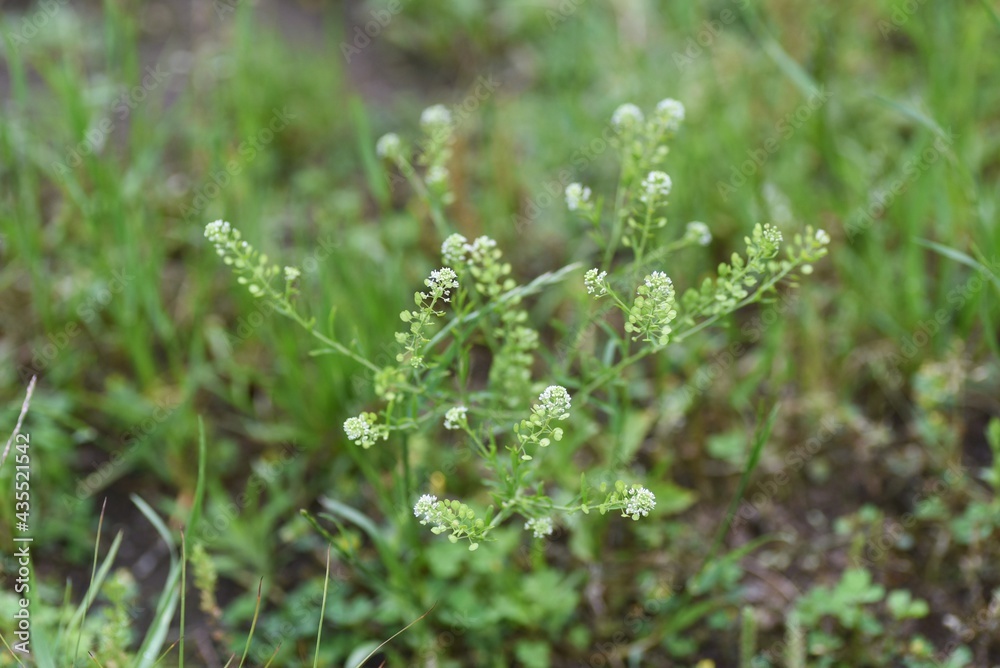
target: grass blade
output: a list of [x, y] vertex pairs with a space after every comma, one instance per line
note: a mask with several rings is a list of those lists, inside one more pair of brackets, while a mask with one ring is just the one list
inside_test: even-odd
[[33, 375], [30, 381], [27, 389], [25, 398], [22, 404], [21, 410], [13, 432], [7, 442], [4, 450], [0, 458], [0, 469], [7, 457], [12, 443], [20, 432], [23, 421], [27, 413], [36, 383], [37, 376]]
[[247, 640], [243, 655], [239, 664], [239, 668], [243, 667], [250, 650], [255, 629], [259, 616], [263, 578], [259, 579], [255, 609], [249, 634]]
[[180, 625], [178, 668], [184, 668], [185, 642], [185, 630], [186, 592], [186, 581], [187, 577], [186, 568], [187, 557], [185, 532], [182, 530], [180, 534], [181, 540], [181, 567], [180, 590]]
[[131, 499], [153, 526], [168, 545], [171, 562], [171, 566], [157, 605], [153, 621], [138, 652], [136, 668], [149, 668], [158, 661], [158, 655], [165, 642], [179, 598], [178, 583], [181, 568], [177, 560], [175, 542], [169, 530], [154, 510], [142, 499], [135, 495], [131, 495]]
[[371, 191], [380, 206], [387, 207], [390, 201], [390, 196], [380, 159], [376, 156], [373, 148], [375, 143], [372, 138], [371, 129], [368, 119], [370, 115], [361, 99], [357, 96], [353, 96], [349, 103], [352, 118], [356, 130], [355, 134], [358, 141], [358, 150], [366, 180]]
[[758, 417], [758, 428], [754, 436], [750, 454], [740, 480], [737, 491], [729, 505], [724, 522], [720, 526], [715, 536], [711, 550], [705, 560], [705, 564], [710, 563], [722, 542], [730, 526], [738, 505], [744, 494], [749, 483], [750, 478], [759, 463], [760, 457], [772, 430], [777, 415], [778, 405], [774, 404], [766, 420], [761, 423]]
[[191, 510], [187, 524], [187, 530], [193, 535], [200, 520], [202, 511], [206, 480], [206, 471], [207, 451], [204, 426], [201, 416], [198, 417], [199, 433], [198, 472], [194, 497]]
[[318, 668], [319, 655], [321, 643], [322, 630], [325, 617], [325, 610], [328, 591], [331, 551], [332, 547], [328, 545], [326, 564], [326, 569], [324, 581], [323, 596], [321, 606], [321, 611], [317, 633], [316, 646], [314, 656], [313, 668]]
[[436, 604], [435, 602], [427, 611], [394, 634], [386, 640], [381, 643], [359, 662], [355, 668], [361, 668], [367, 660], [376, 654], [380, 649], [428, 615], [434, 608]]
[[987, 275], [1000, 293], [1000, 278], [994, 268], [977, 260], [970, 256], [958, 250], [926, 239], [916, 238], [915, 240], [917, 244], [928, 248], [946, 257]]
[[99, 548], [103, 525], [103, 521], [105, 514], [107, 498], [105, 497], [102, 504], [94, 550], [90, 583], [87, 594], [85, 595], [83, 603], [83, 614], [77, 638], [76, 647], [74, 653], [74, 665], [78, 657], [87, 613], [91, 604], [96, 596], [95, 582], [99, 553]]

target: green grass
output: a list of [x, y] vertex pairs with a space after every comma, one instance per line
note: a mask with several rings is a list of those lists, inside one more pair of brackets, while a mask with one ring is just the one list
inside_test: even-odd
[[[757, 606], [772, 624], [757, 624], [759, 652], [781, 639], [795, 599], [749, 596], [762, 585], [800, 596], [817, 586], [833, 587], [875, 529], [857, 515], [867, 503], [888, 519], [912, 511], [913, 496], [957, 461], [968, 475], [922, 510], [907, 542], [870, 567], [874, 580], [932, 602], [927, 618], [900, 621], [876, 607], [883, 626], [870, 652], [922, 634], [940, 650], [955, 636], [940, 621], [986, 608], [999, 581], [995, 528], [969, 531], [969, 508], [995, 504], [996, 491], [977, 477], [993, 456], [982, 433], [997, 407], [1000, 287], [964, 260], [986, 266], [1000, 257], [1000, 80], [1000, 22], [987, 3], [920, 3], [896, 31], [882, 35], [899, 3], [853, 1], [809, 8], [785, 2], [680, 4], [586, 3], [558, 19], [532, 3], [454, 3], [433, 11], [408, 4], [347, 70], [339, 45], [368, 12], [348, 20], [328, 9], [304, 36], [283, 34], [245, 2], [224, 18], [209, 9], [205, 34], [170, 35], [190, 56], [179, 59], [143, 27], [144, 6], [110, 1], [89, 14], [63, 7], [26, 45], [7, 40], [0, 79], [1, 385], [12, 427], [32, 366], [41, 376], [26, 426], [35, 444], [32, 506], [40, 605], [57, 606], [69, 573], [77, 606], [90, 571], [101, 503], [131, 507], [130, 492], [145, 498], [175, 543], [203, 479], [201, 536], [222, 581], [215, 642], [222, 662], [245, 647], [262, 577], [261, 610], [249, 656], [261, 666], [281, 638], [275, 666], [314, 656], [321, 593], [326, 613], [318, 666], [358, 659], [434, 606], [426, 617], [381, 649], [390, 664], [435, 652], [460, 665], [542, 665], [564, 656], [584, 661], [612, 646], [655, 665], [736, 664], [742, 609]], [[562, 185], [574, 179], [611, 193], [617, 166], [612, 150], [595, 149], [613, 109], [628, 100], [647, 109], [667, 95], [685, 102], [688, 121], [670, 149], [671, 223], [706, 221], [715, 237], [708, 251], [678, 260], [669, 271], [685, 289], [731, 256], [755, 221], [825, 228], [834, 242], [782, 316], [770, 325], [766, 306], [734, 316], [728, 326], [648, 362], [648, 381], [631, 376], [602, 398], [608, 415], [584, 437], [677, 494], [678, 511], [626, 529], [606, 519], [571, 527], [543, 550], [512, 529], [471, 555], [428, 537], [414, 524], [393, 449], [363, 451], [344, 440], [341, 424], [371, 404], [371, 378], [360, 364], [339, 355], [310, 356], [316, 341], [239, 290], [201, 235], [206, 222], [225, 217], [279, 263], [304, 267], [300, 302], [323, 330], [377, 362], [416, 286], [436, 264], [441, 240], [425, 208], [403, 186], [390, 191], [372, 147], [383, 131], [413, 132], [422, 107], [466, 100], [479, 76], [496, 76], [499, 88], [461, 123], [453, 163], [458, 200], [445, 211], [449, 226], [469, 237], [489, 233], [505, 250], [520, 281], [596, 255], [596, 246], [562, 204]], [[780, 406], [747, 496], [832, 416], [841, 426], [747, 529], [725, 534], [725, 553], [762, 536], [785, 536], [700, 574], [691, 606], [680, 607], [738, 490], [761, 399]], [[576, 275], [528, 302], [549, 358], [586, 309]], [[115, 100], [157, 64], [176, 69], [121, 118]], [[142, 552], [160, 540], [141, 513], [118, 512], [125, 545]], [[809, 631], [834, 636], [860, 662], [868, 631], [827, 620]], [[67, 170], [58, 166], [106, 118], [114, 124], [100, 151]], [[776, 147], [741, 185], [722, 193], [719, 185], [773, 137]], [[242, 150], [284, 108], [292, 118], [251, 156]], [[999, 656], [998, 644], [981, 631], [968, 643], [978, 666]], [[13, 494], [1, 494], [0, 544], [11, 545]], [[240, 170], [203, 205], [196, 199], [233, 160]], [[852, 227], [876, 196], [898, 189], [872, 223]], [[705, 443], [728, 433], [738, 452], [730, 459], [710, 456]], [[782, 124], [818, 91], [830, 98], [791, 127]], [[580, 463], [565, 455], [552, 473], [563, 483], [579, 479]], [[208, 455], [203, 478], [198, 472], [198, 415], [204, 416]], [[304, 507], [330, 535], [334, 558], [325, 584], [327, 538], [298, 512]], [[711, 371], [703, 390], [685, 400], [684, 385]], [[413, 437], [410, 452], [431, 453], [442, 444]], [[0, 33], [17, 32], [23, 16], [9, 12]], [[161, 594], [144, 585], [139, 596], [152, 609]], [[704, 29], [700, 55], [679, 58]], [[58, 351], [42, 366], [32, 360], [48, 344]], [[724, 354], [738, 342], [746, 349], [731, 365]], [[187, 639], [188, 662], [198, 666], [197, 644]], [[187, 628], [200, 608], [188, 595]], [[931, 337], [918, 334], [937, 316], [940, 325]], [[421, 486], [435, 472], [417, 470]]]

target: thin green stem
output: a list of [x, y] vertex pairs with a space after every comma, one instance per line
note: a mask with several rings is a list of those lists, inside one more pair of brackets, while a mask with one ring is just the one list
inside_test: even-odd
[[429, 207], [431, 217], [439, 235], [444, 239], [448, 234], [448, 225], [440, 208], [439, 204], [431, 194], [426, 185], [416, 172], [412, 165], [404, 159], [400, 158], [397, 164], [404, 176], [420, 197], [426, 201]]
[[[792, 264], [761, 285], [759, 289], [725, 312], [713, 315], [672, 338], [671, 343], [678, 343], [713, 324], [723, 316], [733, 312], [759, 300], [765, 292], [776, 284], [795, 268], [796, 264]], [[590, 394], [601, 386], [620, 375], [622, 371], [636, 362], [648, 356], [665, 348], [667, 346], [649, 346], [623, 359], [597, 378], [585, 385], [578, 395], [580, 401], [588, 401]]]
[[624, 141], [621, 166], [618, 182], [616, 186], [615, 203], [613, 211], [612, 233], [602, 262], [602, 270], [609, 271], [613, 257], [623, 231], [623, 223], [626, 212], [624, 210], [624, 202], [626, 193], [625, 182], [628, 163], [628, 155], [625, 148], [629, 144], [628, 140], [632, 136], [627, 136]]
[[651, 205], [647, 205], [645, 218], [642, 231], [642, 236], [639, 244], [636, 250], [635, 259], [637, 263], [641, 262], [643, 258], [643, 254], [649, 235], [653, 208]]
[[[294, 320], [308, 331], [317, 339], [337, 352], [350, 358], [374, 372], [379, 372], [380, 370], [376, 365], [348, 348], [342, 344], [328, 337], [316, 330], [313, 324], [306, 321], [296, 312], [293, 311], [290, 316]], [[407, 387], [407, 389], [416, 389]]]
[[463, 427], [463, 431], [468, 435], [484, 457], [489, 457], [489, 451], [482, 442], [482, 441], [468, 425], [466, 421]]
[[500, 296], [491, 304], [462, 316], [454, 318], [450, 321], [425, 345], [424, 350], [430, 349], [452, 330], [459, 325], [474, 321], [498, 309], [504, 304], [515, 298], [530, 295], [539, 291], [545, 286], [556, 283], [562, 280], [566, 274], [583, 266], [583, 262], [577, 262], [565, 266], [553, 272], [544, 273], [526, 285], [513, 288]]
[[408, 436], [404, 433], [402, 437], [401, 454], [403, 465], [404, 491], [404, 500], [412, 499], [411, 488], [411, 476], [409, 450]]
[[340, 343], [324, 335], [315, 329], [315, 323], [305, 320], [285, 296], [277, 292], [267, 281], [263, 289], [266, 296], [271, 298], [278, 312], [294, 321], [323, 343], [335, 351], [351, 358], [374, 372], [380, 372], [379, 368], [371, 362]]

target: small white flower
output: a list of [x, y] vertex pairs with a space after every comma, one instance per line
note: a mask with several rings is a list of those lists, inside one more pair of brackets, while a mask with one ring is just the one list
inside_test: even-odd
[[706, 246], [711, 242], [712, 236], [708, 226], [702, 222], [695, 221], [687, 223], [686, 232], [685, 236], [692, 240], [696, 240], [699, 245]]
[[435, 298], [439, 298], [446, 302], [450, 301], [450, 290], [459, 288], [459, 285], [455, 271], [448, 267], [432, 271], [430, 275], [424, 282], [427, 287], [430, 288], [431, 296]]
[[548, 387], [539, 395], [538, 400], [539, 404], [535, 406], [536, 412], [542, 412], [561, 420], [568, 417], [568, 412], [571, 406], [571, 398], [567, 390], [561, 386], [554, 385]]
[[642, 194], [639, 199], [644, 203], [655, 205], [666, 198], [670, 194], [672, 187], [672, 181], [669, 175], [664, 172], [655, 170], [648, 173], [642, 184]]
[[217, 220], [206, 225], [204, 233], [206, 238], [218, 246], [227, 244], [228, 242], [240, 239], [240, 233], [227, 222], [222, 220]]
[[427, 170], [425, 179], [428, 185], [439, 185], [447, 183], [449, 172], [447, 168], [441, 165], [434, 165]]
[[284, 276], [287, 282], [293, 281], [301, 275], [299, 268], [288, 266], [284, 266]]
[[662, 272], [656, 270], [644, 279], [644, 283], [638, 286], [637, 295], [629, 312], [625, 327], [626, 332], [635, 333], [632, 340], [636, 340], [641, 336], [647, 341], [661, 345], [665, 345], [672, 330], [670, 324], [677, 315], [674, 290], [671, 279]]
[[384, 427], [380, 428], [375, 425], [377, 417], [374, 413], [363, 413], [358, 416], [347, 419], [344, 424], [344, 430], [349, 440], [367, 449], [373, 445], [379, 437], [385, 440], [388, 438], [388, 430]]
[[829, 235], [826, 231], [822, 229], [818, 229], [815, 233], [815, 238], [818, 243], [822, 245], [826, 245], [830, 243], [831, 239]]
[[579, 183], [571, 183], [565, 189], [565, 199], [568, 210], [573, 211], [588, 207], [590, 203], [591, 194], [591, 189]]
[[420, 524], [426, 524], [429, 522], [434, 522], [438, 503], [437, 496], [426, 494], [420, 497], [414, 507], [414, 515], [421, 520]]
[[640, 485], [634, 485], [628, 492], [628, 496], [624, 513], [625, 516], [631, 516], [633, 520], [638, 520], [640, 516], [645, 517], [656, 505], [655, 497], [652, 492]]
[[443, 259], [446, 265], [451, 266], [460, 266], [466, 263], [466, 260], [469, 249], [466, 237], [457, 233], [452, 233], [443, 243], [441, 249]]
[[683, 104], [677, 100], [670, 98], [666, 98], [658, 103], [656, 109], [656, 116], [666, 130], [674, 132], [679, 128], [681, 123], [685, 117], [685, 108]]
[[456, 406], [449, 409], [446, 413], [444, 423], [444, 427], [449, 430], [457, 430], [466, 422], [468, 409], [464, 406]]
[[765, 223], [763, 230], [763, 235], [766, 240], [774, 244], [780, 244], [783, 239], [782, 233], [777, 228]]
[[358, 441], [364, 439], [372, 433], [371, 425], [363, 413], [361, 416], [349, 418], [344, 422], [344, 430], [350, 441]]
[[477, 237], [473, 242], [469, 250], [473, 253], [483, 253], [496, 247], [497, 243], [495, 240], [488, 236], [482, 235], [484, 236]]
[[389, 159], [396, 158], [401, 154], [402, 144], [399, 136], [394, 133], [387, 133], [378, 139], [376, 146], [376, 153], [380, 158]]
[[432, 131], [449, 126], [452, 121], [452, 116], [448, 108], [441, 104], [437, 104], [423, 110], [420, 120], [420, 125], [427, 130]]
[[604, 282], [607, 272], [603, 270], [599, 272], [597, 268], [592, 268], [585, 273], [584, 282], [588, 293], [597, 297], [603, 296], [607, 294], [607, 290]]
[[525, 523], [524, 528], [533, 532], [533, 536], [536, 538], [543, 538], [552, 534], [554, 529], [552, 519], [549, 517], [542, 517], [540, 518], [534, 518], [530, 519]]
[[631, 103], [626, 103], [619, 106], [613, 113], [611, 121], [612, 126], [619, 132], [626, 129], [636, 127], [643, 122], [644, 118], [642, 111], [635, 105]]
[[477, 265], [481, 265], [492, 255], [492, 251], [497, 248], [497, 242], [493, 239], [484, 235], [475, 239], [471, 245], [467, 245], [466, 248], [470, 255], [469, 261]]
[[671, 279], [664, 273], [659, 271], [654, 271], [644, 279], [645, 286], [649, 288], [648, 295], [651, 300], [672, 300], [675, 294]]

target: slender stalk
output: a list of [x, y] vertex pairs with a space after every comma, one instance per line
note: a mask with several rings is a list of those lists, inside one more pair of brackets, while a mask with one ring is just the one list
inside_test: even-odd
[[409, 441], [408, 436], [405, 432], [402, 436], [401, 451], [401, 455], [403, 467], [403, 478], [404, 500], [411, 499], [411, 475], [410, 464]]
[[421, 198], [428, 203], [432, 220], [438, 233], [442, 239], [447, 237], [449, 228], [437, 201], [432, 196], [426, 185], [416, 172], [412, 165], [404, 159], [399, 159], [397, 164], [406, 179]]
[[375, 372], [381, 371], [378, 367], [370, 361], [351, 350], [342, 344], [328, 337], [316, 330], [314, 324], [303, 319], [299, 313], [293, 309], [289, 309], [282, 312], [308, 331], [312, 336], [339, 353], [347, 356], [366, 367]]
[[650, 227], [652, 220], [652, 206], [647, 203], [646, 214], [643, 226], [642, 235], [640, 242], [635, 253], [635, 260], [637, 263], [641, 262], [643, 258], [643, 254], [649, 235]]
[[3, 452], [0, 456], [0, 468], [8, 455], [11, 445], [19, 434], [25, 417], [28, 411], [37, 379], [37, 375], [33, 375], [30, 381], [26, 392], [26, 396], [22, 404], [21, 410], [14, 430], [7, 442]]
[[605, 254], [602, 263], [602, 270], [606, 271], [610, 270], [611, 263], [622, 233], [624, 217], [624, 202], [626, 193], [625, 182], [625, 178], [628, 158], [625, 150], [623, 148], [622, 157], [622, 162], [618, 182], [616, 186], [614, 217], [611, 237], [605, 250]]
[[[671, 339], [671, 343], [678, 343], [713, 324], [723, 316], [733, 312], [759, 300], [766, 290], [778, 283], [796, 266], [792, 265], [778, 273], [752, 294], [737, 304], [730, 310], [724, 313], [715, 314], [679, 334]], [[583, 387], [578, 396], [578, 400], [587, 401], [592, 392], [620, 375], [622, 371], [636, 362], [654, 353], [662, 350], [666, 346], [652, 346], [643, 348], [637, 352], [623, 359], [600, 376]]]
[[324, 580], [323, 594], [317, 633], [316, 644], [314, 656], [313, 668], [317, 668], [319, 659], [322, 631], [328, 592], [330, 566], [331, 548], [328, 544], [326, 563], [326, 568]]
[[459, 325], [474, 321], [495, 310], [504, 304], [517, 297], [524, 297], [538, 292], [545, 286], [559, 282], [569, 273], [584, 266], [582, 262], [576, 262], [565, 266], [553, 272], [547, 272], [541, 275], [526, 285], [513, 288], [499, 297], [491, 304], [449, 321], [426, 345], [424, 350], [428, 350], [438, 343], [453, 329]]
[[186, 548], [186, 538], [184, 530], [180, 530], [181, 546], [181, 561], [180, 606], [180, 635], [178, 640], [179, 644], [178, 668], [184, 668], [185, 652], [186, 612], [187, 555]]

